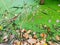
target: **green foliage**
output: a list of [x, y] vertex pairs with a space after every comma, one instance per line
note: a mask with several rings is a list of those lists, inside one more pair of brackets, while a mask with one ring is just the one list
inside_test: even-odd
[[[14, 4], [11, 5], [7, 4], [8, 5], [8, 8], [9, 10], [5, 11], [6, 10], [6, 7], [5, 8], [2, 6], [3, 5], [2, 2], [0, 2], [2, 5], [0, 5], [2, 8], [1, 10], [4, 10], [0, 12], [0, 25], [2, 25], [3, 28], [2, 28], [2, 32], [6, 31], [9, 36], [11, 33], [17, 36], [16, 37], [18, 37], [19, 38], [19, 36], [18, 33], [16, 33], [16, 29], [20, 28], [19, 29], [22, 28], [23, 29], [29, 30], [29, 29], [36, 32], [39, 32], [39, 34], [36, 35], [39, 37], [39, 40], [41, 37], [39, 37], [39, 34], [44, 33], [48, 34], [47, 40], [50, 40], [52, 37], [54, 40], [56, 35], [60, 35], [60, 22], [59, 21], [60, 21], [60, 7], [58, 6], [59, 3], [57, 1], [53, 1], [53, 0], [47, 0], [45, 1], [45, 5], [39, 5], [39, 2], [40, 0], [34, 0], [34, 1], [32, 0], [30, 3], [23, 4], [22, 6], [18, 6], [18, 4], [16, 4], [13, 2]], [[11, 19], [15, 16], [15, 14], [17, 14], [21, 12], [21, 14], [18, 14], [22, 16], [18, 16], [18, 18], [16, 20], [11, 23], [8, 21]], [[51, 32], [48, 33], [46, 29], [43, 28], [42, 25], [47, 25], [47, 27], [50, 27], [50, 30]], [[3, 42], [2, 38], [4, 36], [0, 37], [0, 42]], [[16, 6], [20, 8], [10, 8]], [[56, 20], [59, 20], [57, 23]], [[48, 21], [51, 20], [51, 22]], [[5, 13], [7, 14], [5, 15]], [[24, 3], [22, 2], [22, 3]], [[33, 2], [31, 3], [31, 2]], [[7, 12], [9, 12], [7, 13]], [[6, 18], [6, 17], [8, 17]], [[20, 3], [20, 2], [19, 2]], [[1, 12], [2, 12], [2, 13]], [[2, 14], [2, 15], [1, 15]], [[55, 25], [55, 26], [54, 26]], [[8, 32], [7, 31], [8, 31]], [[53, 34], [53, 35], [52, 35]]]

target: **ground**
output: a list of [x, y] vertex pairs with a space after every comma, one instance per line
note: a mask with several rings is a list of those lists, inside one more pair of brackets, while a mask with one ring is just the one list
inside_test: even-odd
[[[2, 1], [0, 1], [0, 7], [1, 9], [0, 9], [1, 11], [0, 11], [0, 17], [2, 17], [0, 18], [0, 22], [5, 22], [3, 24], [0, 24], [2, 27], [4, 27], [4, 25], [8, 25], [8, 27], [10, 27], [11, 28], [11, 30], [15, 30], [13, 28], [11, 25], [8, 25], [9, 24], [7, 20], [11, 19], [13, 17], [15, 16], [15, 14], [18, 14], [19, 12], [21, 12], [21, 14], [20, 13], [21, 17], [20, 16], [16, 20], [15, 23], [16, 23], [16, 27], [18, 27], [18, 28], [26, 29], [26, 30], [32, 30], [32, 31], [40, 32], [40, 33], [46, 33], [46, 30], [43, 29], [41, 29], [41, 27], [40, 27], [41, 25], [47, 25], [48, 27], [50, 27], [51, 32], [55, 33], [53, 34], [53, 38], [55, 35], [60, 35], [60, 29], [58, 29], [58, 31], [57, 31], [53, 28], [53, 25], [56, 25], [56, 27], [59, 27], [60, 28], [60, 4], [59, 1], [56, 0], [48, 0], [49, 1], [45, 0], [45, 4], [44, 5], [41, 5], [39, 4], [39, 1], [36, 2], [34, 2], [34, 0], [32, 1], [28, 1], [27, 4], [25, 4], [23, 5], [23, 3], [26, 3], [26, 1], [24, 2], [23, 1], [21, 3], [16, 3], [19, 2], [19, 0], [16, 2], [15, 0], [12, 1], [8, 1], [6, 0], [6, 1], [4, 1], [2, 0]], [[17, 8], [18, 10], [15, 10], [16, 9], [16, 7], [13, 6], [17, 6], [20, 7], [21, 9], [19, 9]], [[19, 6], [19, 4], [22, 4], [22, 5]], [[7, 28], [5, 28], [3, 30], [5, 29], [6, 30]], [[30, 4], [28, 2], [30, 2]], [[38, 33], [37, 35], [39, 35]], [[6, 20], [6, 21], [3, 21]], [[5, 4], [5, 3], [7, 3]], [[28, 5], [26, 6], [26, 5]], [[26, 11], [26, 10], [28, 10]], [[37, 3], [38, 2], [38, 3]], [[24, 5], [25, 5], [25, 6]], [[24, 6], [24, 7], [23, 7]], [[25, 7], [25, 8], [24, 8]], [[28, 8], [29, 7], [29, 8]], [[22, 9], [23, 8], [23, 9]], [[30, 9], [30, 10], [29, 10]], [[48, 37], [49, 38], [49, 37]]]

